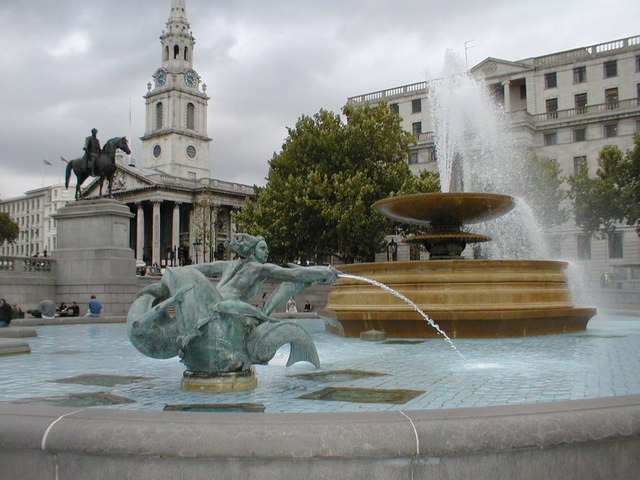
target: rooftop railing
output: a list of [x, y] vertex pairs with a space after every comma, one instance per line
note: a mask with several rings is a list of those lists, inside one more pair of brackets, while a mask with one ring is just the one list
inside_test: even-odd
[[424, 81], [420, 82], [379, 91], [356, 96], [348, 98], [348, 103], [357, 103], [374, 102], [387, 99], [393, 97], [399, 96], [423, 90], [426, 92], [428, 82]]
[[640, 35], [638, 36], [630, 37], [600, 44], [570, 50], [533, 58], [534, 66], [546, 66], [551, 64], [560, 63], [567, 61], [574, 61], [579, 59], [597, 55], [602, 53], [609, 52], [627, 47], [632, 47], [640, 45]]

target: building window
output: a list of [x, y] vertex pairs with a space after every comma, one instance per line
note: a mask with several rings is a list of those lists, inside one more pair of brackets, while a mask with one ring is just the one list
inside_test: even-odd
[[617, 124], [607, 124], [603, 126], [603, 129], [604, 137], [607, 138], [613, 137], [617, 136]]
[[576, 175], [580, 172], [583, 167], [586, 168], [587, 166], [587, 157], [585, 156], [575, 156], [577, 157], [573, 157], [574, 174], [576, 174]]
[[421, 104], [421, 99], [415, 99], [413, 100], [412, 101], [412, 113], [418, 113], [422, 111]]
[[162, 129], [163, 125], [163, 107], [162, 102], [158, 102], [156, 105], [156, 129]]
[[522, 84], [521, 86], [520, 84], [520, 99], [524, 100], [525, 99], [527, 98], [527, 93], [526, 84]]
[[638, 84], [637, 85], [637, 98], [640, 99], [640, 83]]
[[635, 60], [636, 72], [640, 72], [640, 55], [637, 55], [635, 58]]
[[436, 162], [437, 160], [437, 155], [435, 146], [431, 146], [427, 148], [427, 162]]
[[607, 109], [613, 109], [618, 108], [618, 88], [610, 88], [605, 90], [605, 103]]
[[409, 155], [408, 163], [411, 164], [417, 164], [419, 160], [418, 152], [416, 151], [414, 152], [410, 152]]
[[188, 157], [192, 159], [196, 157], [197, 152], [195, 147], [193, 145], [189, 145], [186, 150]]
[[586, 68], [587, 67], [583, 66], [581, 67], [577, 67], [573, 69], [573, 72], [574, 84], [582, 83], [586, 82], [587, 78], [586, 77]]
[[159, 145], [155, 145], [153, 149], [153, 155], [155, 158], [159, 158], [162, 152], [161, 146]]
[[186, 123], [187, 129], [191, 129], [191, 130], [195, 129], [195, 107], [193, 103], [189, 102], [187, 105], [187, 112]]
[[422, 133], [422, 122], [416, 122], [412, 123], [412, 131], [413, 135], [420, 135], [418, 134]]
[[552, 132], [554, 133], [550, 133], [544, 134], [544, 144], [545, 146], [556, 145], [557, 143], [557, 132]]
[[614, 259], [619, 258], [623, 258], [623, 232], [611, 232], [608, 236], [608, 242], [609, 258]]
[[576, 142], [581, 142], [586, 140], [586, 128], [582, 128], [578, 129], [574, 129], [573, 132], [573, 141]]
[[550, 98], [545, 101], [547, 116], [547, 118], [558, 118], [557, 109], [558, 111], [558, 99], [556, 98]]
[[576, 113], [581, 114], [586, 113], [587, 111], [587, 93], [582, 93], [574, 95]]
[[396, 103], [394, 103], [389, 105], [389, 108], [392, 113], [399, 114], [399, 105]]
[[613, 60], [605, 62], [604, 61], [603, 67], [604, 65], [604, 78], [608, 78], [617, 76], [617, 60]]
[[577, 258], [579, 259], [586, 260], [591, 259], [591, 237], [592, 236], [588, 235], [581, 234], [577, 236]]
[[553, 88], [557, 87], [557, 76], [556, 72], [551, 72], [553, 73], [549, 73], [545, 74], [545, 87], [546, 89]]

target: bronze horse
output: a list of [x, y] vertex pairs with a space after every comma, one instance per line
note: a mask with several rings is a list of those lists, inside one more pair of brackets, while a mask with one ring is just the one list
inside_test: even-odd
[[[111, 196], [112, 180], [116, 171], [115, 154], [118, 149], [123, 150], [126, 154], [131, 154], [126, 137], [115, 137], [106, 142], [99, 156], [96, 160], [95, 170], [100, 180], [100, 195], [102, 195], [103, 180], [107, 179], [108, 183], [107, 195]], [[92, 174], [87, 170], [84, 158], [78, 158], [68, 162], [66, 169], [65, 182], [65, 188], [68, 188], [71, 171], [75, 172], [76, 178], [76, 182], [75, 199], [78, 200], [81, 196], [81, 184]]]

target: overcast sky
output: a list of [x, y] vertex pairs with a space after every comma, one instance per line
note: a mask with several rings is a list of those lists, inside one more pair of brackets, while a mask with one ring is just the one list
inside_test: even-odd
[[[585, 0], [440, 1], [424, 0], [186, 0], [187, 14], [195, 38], [194, 67], [208, 86], [211, 176], [225, 180], [263, 186], [272, 154], [279, 151], [288, 131], [302, 114], [312, 115], [322, 108], [339, 112], [348, 97], [434, 78], [440, 73], [447, 48], [465, 55], [465, 41], [473, 40], [467, 53], [470, 67], [489, 57], [516, 60], [609, 41], [639, 34], [640, 2], [636, 0], [601, 1]], [[81, 156], [84, 140], [94, 126], [103, 144], [110, 137], [126, 135], [137, 158], [141, 160], [141, 140], [144, 130], [144, 95], [152, 74], [161, 65], [160, 35], [170, 14], [170, 0], [0, 0], [0, 120], [0, 198], [11, 198], [33, 188], [63, 182], [63, 156], [69, 159]]]

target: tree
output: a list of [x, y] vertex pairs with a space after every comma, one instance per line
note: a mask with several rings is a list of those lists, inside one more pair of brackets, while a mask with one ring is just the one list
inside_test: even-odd
[[563, 178], [559, 163], [555, 160], [544, 157], [538, 157], [532, 153], [527, 153], [524, 158], [522, 171], [519, 179], [522, 185], [521, 192], [525, 192], [523, 198], [533, 211], [537, 219], [543, 227], [547, 228], [561, 224], [568, 219], [568, 212], [563, 202], [567, 195], [562, 188]]
[[[216, 247], [215, 244], [216, 239], [214, 234], [215, 220], [220, 210], [219, 204], [214, 194], [210, 191], [204, 190], [197, 195], [194, 202], [193, 210], [191, 215], [192, 231], [198, 244], [197, 248], [198, 252], [202, 251], [202, 260], [204, 261], [207, 256], [211, 256]], [[195, 259], [196, 250], [191, 254]]]
[[386, 104], [381, 103], [373, 107], [369, 105], [357, 108], [347, 104], [342, 110], [348, 122], [343, 122], [338, 114], [323, 110], [312, 116], [301, 115], [294, 128], [289, 129], [281, 152], [272, 156], [266, 187], [256, 188], [257, 197], [235, 216], [239, 228], [253, 234], [265, 236], [269, 243], [272, 258], [280, 262], [302, 259], [317, 260], [334, 254], [346, 262], [373, 260], [375, 253], [383, 249], [384, 236], [392, 230], [392, 224], [373, 208], [373, 203], [380, 199], [393, 195], [412, 182], [412, 175], [405, 160], [413, 137], [401, 129], [399, 116], [389, 110]]
[[595, 177], [590, 177], [586, 165], [583, 165], [577, 173], [566, 178], [570, 187], [569, 196], [573, 201], [573, 209], [576, 223], [586, 233], [607, 233], [615, 230], [615, 224], [624, 222], [631, 226], [637, 223], [640, 217], [640, 132], [636, 132], [634, 139], [634, 149], [623, 153], [618, 146], [612, 145], [603, 146], [599, 154], [598, 167]]
[[15, 241], [19, 233], [19, 227], [10, 217], [7, 213], [0, 212], [0, 244], [6, 241], [10, 243]]

